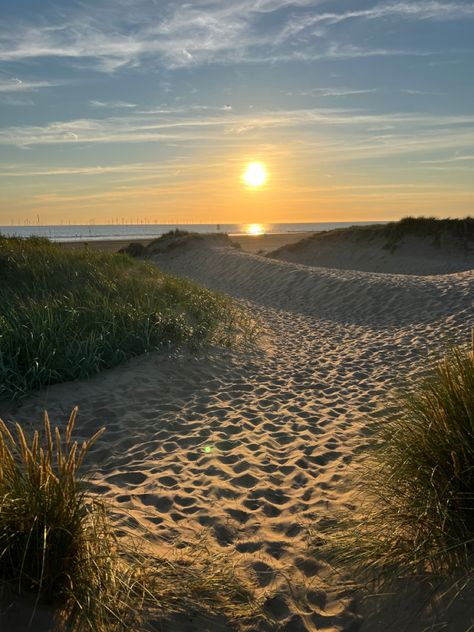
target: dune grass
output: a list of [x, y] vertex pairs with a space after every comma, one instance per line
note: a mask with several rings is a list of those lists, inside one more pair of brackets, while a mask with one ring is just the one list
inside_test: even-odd
[[433, 246], [441, 248], [444, 244], [444, 248], [452, 251], [454, 247], [459, 254], [471, 255], [474, 250], [474, 218], [470, 217], [459, 219], [440, 219], [432, 217], [413, 217], [407, 216], [398, 221], [381, 224], [358, 225], [317, 232], [296, 242], [283, 246], [268, 254], [270, 258], [286, 252], [299, 252], [310, 246], [336, 243], [340, 246], [346, 239], [349, 244], [355, 241], [360, 244], [369, 244], [375, 240], [383, 240], [382, 248], [394, 253], [402, 240], [408, 237], [416, 237], [420, 239], [431, 239]]
[[378, 419], [372, 442], [372, 449], [365, 461], [361, 489], [364, 500], [360, 519], [343, 521], [338, 531], [329, 537], [329, 545], [342, 561], [374, 577], [391, 579], [401, 573], [444, 578], [461, 574], [462, 580], [468, 583], [473, 581], [474, 521], [474, 343], [472, 347], [454, 347], [439, 361], [430, 377], [413, 385], [411, 390], [401, 394], [396, 411], [385, 420]]
[[163, 274], [151, 263], [134, 260], [127, 256], [83, 249], [67, 250], [44, 239], [0, 238], [0, 398], [13, 399], [50, 384], [87, 377], [135, 355], [184, 343], [195, 346], [208, 342], [227, 345], [235, 336], [241, 316], [229, 298], [214, 293], [187, 281]]
[[146, 549], [142, 536], [134, 536], [132, 540], [120, 539], [115, 535], [110, 522], [110, 508], [90, 492], [87, 478], [80, 472], [84, 459], [104, 429], [100, 430], [80, 447], [72, 438], [78, 408], [72, 411], [63, 435], [58, 428], [52, 429], [46, 412], [42, 432], [35, 431], [29, 438], [20, 424], [11, 429], [0, 419], [0, 586], [8, 585], [13, 593], [32, 596], [32, 620], [36, 609], [45, 603], [53, 605], [56, 610], [56, 628], [70, 632], [113, 632], [143, 629], [147, 620], [160, 621], [177, 613], [203, 613], [206, 617], [221, 616], [238, 624], [242, 620], [250, 620], [259, 615], [259, 604], [253, 599], [251, 585], [241, 577], [235, 563], [222, 554], [213, 553], [202, 543], [180, 547], [178, 556], [158, 557], [145, 553]]
[[7, 583], [19, 594], [33, 594], [37, 605], [44, 602], [57, 604], [60, 614], [58, 623], [67, 621], [68, 629], [113, 630], [122, 628], [124, 624], [136, 623], [136, 605], [143, 601], [146, 591], [145, 584], [140, 581], [141, 569], [117, 554], [117, 542], [109, 526], [105, 505], [88, 495], [84, 478], [78, 473], [87, 453], [103, 431], [99, 431], [88, 441], [79, 446], [72, 438], [77, 409], [73, 409], [63, 437], [57, 427], [53, 432], [46, 412], [42, 432], [35, 431], [31, 439], [27, 438], [22, 427], [17, 423], [14, 434], [0, 419], [0, 580]]

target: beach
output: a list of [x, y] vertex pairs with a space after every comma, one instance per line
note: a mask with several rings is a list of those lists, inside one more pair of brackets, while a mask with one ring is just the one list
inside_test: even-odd
[[[438, 357], [447, 344], [466, 342], [471, 332], [474, 289], [474, 271], [423, 276], [311, 267], [253, 255], [256, 250], [270, 250], [282, 236], [240, 237], [241, 249], [205, 238], [150, 259], [161, 269], [231, 295], [249, 312], [254, 324], [254, 339], [236, 348], [146, 354], [86, 380], [52, 386], [25, 400], [14, 412], [15, 420], [28, 424], [47, 409], [52, 420], [62, 422], [75, 405], [79, 405], [78, 430], [85, 438], [105, 424], [107, 431], [90, 456], [96, 490], [115, 507], [113, 517], [118, 532], [144, 534], [157, 555], [169, 554], [172, 548], [205, 540], [212, 550], [227, 553], [256, 583], [256, 593], [271, 620], [245, 629], [298, 631], [401, 630], [416, 632], [438, 620], [436, 609], [413, 603], [402, 591], [387, 604], [383, 601], [362, 602], [357, 585], [312, 545], [308, 534], [326, 530], [343, 510], [356, 511], [358, 502], [353, 493], [359, 454], [364, 451], [371, 422], [379, 416], [399, 388], [426, 371], [430, 358]], [[205, 623], [181, 614], [158, 623], [156, 629], [173, 632], [235, 629], [217, 621]], [[474, 617], [468, 603], [448, 616], [447, 629], [458, 630], [463, 617]]]
[[0, 29], [0, 632], [474, 632], [474, 168], [473, 60], [474, 0], [138, 0], [57, 0], [45, 2], [3, 0]]

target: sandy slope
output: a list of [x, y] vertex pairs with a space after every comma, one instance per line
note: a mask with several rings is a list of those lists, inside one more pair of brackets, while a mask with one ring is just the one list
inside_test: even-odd
[[285, 244], [269, 253], [270, 257], [280, 260], [317, 267], [321, 266], [339, 269], [417, 275], [445, 274], [474, 269], [474, 247], [471, 240], [470, 245], [446, 235], [437, 243], [432, 235], [424, 237], [417, 235], [406, 235], [391, 244], [387, 241], [387, 236], [370, 234], [356, 228], [332, 231], [318, 234], [308, 238], [303, 238], [300, 242]]
[[[329, 525], [340, 508], [351, 507], [351, 467], [359, 450], [363, 450], [366, 421], [380, 406], [382, 398], [424, 364], [427, 354], [440, 352], [444, 341], [466, 340], [473, 322], [474, 272], [435, 277], [410, 277], [319, 269], [278, 262], [203, 242], [199, 246], [182, 249], [155, 259], [163, 269], [192, 278], [242, 299], [261, 323], [260, 341], [254, 348], [229, 351], [216, 350], [194, 357], [184, 353], [168, 358], [150, 354], [87, 381], [56, 386], [26, 402], [14, 417], [21, 420], [38, 419], [39, 410], [47, 406], [53, 418], [64, 417], [75, 403], [80, 405], [79, 428], [86, 436], [105, 422], [109, 431], [93, 453], [98, 487], [127, 512], [116, 515], [117, 523], [137, 529], [140, 523], [153, 531], [156, 542], [193, 541], [204, 529], [216, 547], [238, 554], [265, 596], [267, 612], [280, 621], [287, 632], [357, 630], [362, 616], [350, 586], [319, 556], [307, 552], [306, 526]], [[399, 612], [391, 610], [378, 629], [403, 631]], [[183, 620], [160, 624], [159, 630], [205, 630]], [[370, 611], [361, 629], [376, 630]], [[418, 613], [420, 628], [431, 621], [429, 613]]]

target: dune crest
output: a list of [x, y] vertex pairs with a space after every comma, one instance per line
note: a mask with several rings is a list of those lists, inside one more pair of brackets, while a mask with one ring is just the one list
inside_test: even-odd
[[438, 220], [426, 218], [407, 218], [399, 222], [381, 225], [345, 228], [321, 232], [305, 238], [298, 242], [282, 246], [267, 255], [272, 258], [309, 266], [412, 275], [434, 275], [452, 273], [474, 269], [474, 221], [471, 217], [463, 220]]

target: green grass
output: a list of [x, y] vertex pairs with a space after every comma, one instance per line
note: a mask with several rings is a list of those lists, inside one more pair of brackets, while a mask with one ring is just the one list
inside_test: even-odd
[[46, 240], [37, 238], [21, 239], [0, 237], [0, 399], [13, 399], [50, 384], [84, 378], [139, 354], [182, 344], [195, 346], [208, 342], [227, 345], [236, 335], [241, 315], [229, 299], [186, 281], [163, 274], [151, 263], [134, 260], [126, 255], [87, 250], [66, 250]]
[[233, 622], [237, 629], [242, 621], [250, 621], [261, 616], [260, 606], [252, 596], [253, 586], [243, 578], [234, 560], [206, 548], [205, 541], [180, 547], [178, 554], [164, 558], [147, 553], [142, 534], [127, 540], [115, 537], [109, 518], [110, 508], [88, 491], [88, 480], [79, 472], [88, 451], [102, 433], [103, 429], [80, 446], [72, 439], [77, 409], [73, 409], [63, 436], [57, 427], [53, 431], [46, 412], [42, 430], [29, 437], [18, 423], [12, 430], [0, 419], [0, 587], [10, 587], [9, 593], [31, 596], [32, 620], [36, 609], [46, 602], [56, 610], [56, 629], [71, 632], [119, 632], [143, 630], [147, 620], [162, 620], [176, 613], [201, 613], [207, 617], [219, 616]]
[[197, 244], [211, 240], [225, 246], [236, 247], [226, 233], [197, 233], [176, 229], [163, 234], [158, 238], [149, 243], [146, 247], [142, 256], [150, 256], [170, 253], [170, 252], [193, 244]]
[[370, 452], [364, 463], [364, 474], [361, 480], [361, 490], [364, 500], [360, 519], [343, 521], [335, 535], [329, 535], [329, 544], [342, 561], [372, 576], [381, 578], [397, 576], [401, 573], [448, 578], [458, 572], [469, 583], [474, 577], [472, 564], [474, 547], [474, 347], [454, 347], [438, 363], [431, 377], [415, 384], [400, 396], [396, 412], [377, 422]]

